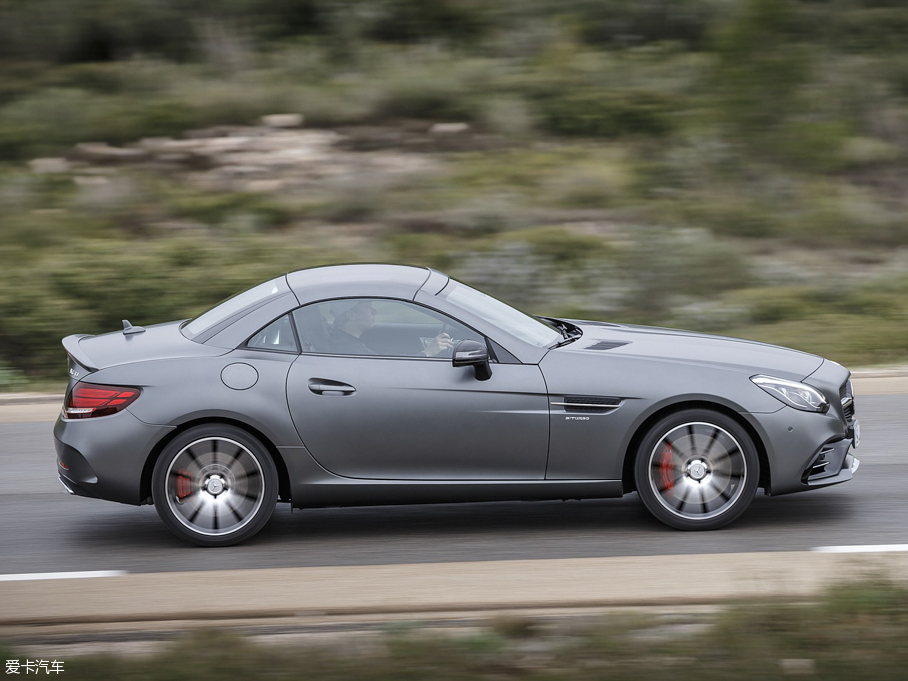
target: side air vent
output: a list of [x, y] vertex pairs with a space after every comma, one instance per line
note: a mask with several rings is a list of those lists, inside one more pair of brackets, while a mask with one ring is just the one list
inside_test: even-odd
[[604, 341], [599, 341], [587, 347], [586, 349], [600, 351], [610, 350], [616, 348], [629, 344], [627, 341], [614, 341], [602, 340]]
[[620, 406], [622, 399], [617, 397], [585, 396], [565, 396], [564, 401], [552, 402], [552, 406], [562, 406], [566, 412], [593, 413], [604, 413], [615, 409]]

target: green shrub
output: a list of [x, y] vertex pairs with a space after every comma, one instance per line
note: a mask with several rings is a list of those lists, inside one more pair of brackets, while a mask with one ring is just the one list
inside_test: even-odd
[[839, 120], [835, 121], [791, 121], [780, 125], [766, 143], [766, 149], [777, 158], [790, 166], [820, 173], [830, 173], [845, 168], [847, 163], [845, 145], [852, 131], [848, 121]]
[[825, 28], [825, 37], [837, 49], [843, 49], [858, 52], [868, 52], [889, 51], [901, 54], [908, 39], [908, 10], [902, 2], [891, 3], [847, 3], [858, 6], [830, 12], [814, 8], [813, 13], [817, 26]]
[[262, 229], [270, 229], [285, 225], [292, 219], [293, 213], [289, 207], [281, 205], [261, 194], [245, 192], [226, 192], [210, 193], [190, 192], [173, 198], [172, 205], [178, 214], [212, 226], [222, 225], [232, 219], [244, 216], [248, 217], [254, 225]]
[[739, 251], [727, 244], [716, 240], [705, 230], [687, 230], [672, 232], [654, 228], [637, 230], [633, 244], [622, 255], [622, 269], [629, 287], [624, 299], [624, 311], [628, 320], [646, 323], [662, 322], [667, 319], [680, 298], [717, 296], [723, 292], [749, 286], [753, 277], [747, 262]]
[[370, 36], [382, 40], [405, 42], [415, 42], [429, 39], [446, 38], [458, 41], [473, 40], [481, 36], [489, 27], [488, 4], [475, 0], [436, 0], [432, 2], [425, 2], [421, 0], [385, 0], [374, 4], [377, 15], [367, 30]]
[[746, 315], [755, 324], [774, 324], [778, 322], [809, 319], [822, 309], [821, 291], [809, 286], [776, 286], [771, 288], [750, 289], [737, 292], [733, 297], [734, 304], [744, 307], [747, 311]]
[[466, 248], [466, 244], [462, 244], [448, 236], [436, 234], [412, 233], [393, 234], [389, 239], [389, 244], [393, 261], [401, 264], [410, 264], [418, 266], [429, 266], [449, 273], [455, 265], [458, 250]]
[[664, 41], [680, 42], [692, 48], [701, 47], [705, 41], [716, 14], [722, 11], [722, 3], [705, 0], [688, 0], [681, 2], [674, 0], [570, 0], [563, 4], [563, 9], [576, 15], [582, 36], [588, 43], [596, 45], [619, 46], [636, 45]]
[[602, 238], [589, 234], [582, 234], [559, 227], [541, 227], [532, 229], [508, 233], [507, 238], [524, 240], [532, 246], [534, 252], [541, 258], [553, 261], [557, 266], [578, 266], [584, 263], [613, 257], [614, 251]]
[[27, 389], [28, 383], [27, 379], [21, 372], [6, 365], [0, 362], [0, 392], [10, 392], [19, 391]]
[[477, 119], [482, 111], [477, 98], [486, 87], [487, 74], [482, 64], [460, 64], [447, 60], [422, 59], [418, 52], [409, 54], [414, 63], [399, 63], [390, 69], [383, 82], [383, 94], [377, 104], [374, 114], [378, 119], [405, 118], [451, 121], [472, 121]]
[[126, 58], [138, 54], [159, 56], [176, 60], [187, 60], [200, 56], [199, 28], [208, 22], [220, 22], [230, 26], [237, 26], [254, 39], [261, 41], [292, 35], [310, 35], [329, 32], [333, 14], [348, 6], [341, 0], [194, 0], [156, 0], [152, 2], [139, 0], [1, 0], [0, 5], [0, 55], [65, 62], [100, 62]]
[[466, 153], [453, 160], [453, 168], [447, 179], [450, 184], [471, 190], [494, 191], [530, 191], [535, 193], [546, 180], [556, 177], [560, 172], [586, 157], [586, 151], [581, 148], [573, 147], [516, 149], [497, 150], [491, 153], [475, 152]]
[[798, 109], [798, 92], [809, 77], [810, 55], [797, 41], [805, 29], [805, 21], [795, 0], [745, 0], [730, 20], [717, 26], [713, 40], [713, 47], [716, 57], [713, 79], [716, 108], [722, 120], [743, 135], [742, 141], [749, 142], [758, 150], [767, 141], [765, 134]]
[[[71, 87], [48, 87], [39, 89], [0, 108], [0, 158], [13, 159], [63, 153], [78, 142], [101, 141], [113, 144], [133, 142], [143, 137], [164, 136], [179, 136], [186, 130], [220, 124], [250, 124], [263, 114], [287, 110], [295, 96], [295, 92], [282, 84], [265, 82], [254, 72], [227, 79], [220, 77], [202, 78], [197, 70], [187, 67], [171, 71], [166, 68], [154, 77], [150, 74], [155, 68], [154, 64], [137, 63], [116, 68], [69, 67], [64, 73], [82, 70], [101, 80], [110, 78], [105, 87], [116, 91], [112, 94]], [[86, 85], [81, 75], [74, 80]], [[73, 82], [67, 75], [59, 80]]]
[[798, 199], [800, 210], [785, 217], [783, 236], [792, 241], [814, 247], [860, 246], [895, 247], [903, 244], [908, 232], [908, 226], [902, 213], [894, 210], [877, 199], [872, 192], [847, 185], [820, 183], [813, 183], [805, 187]]
[[750, 239], [764, 239], [778, 236], [781, 230], [779, 219], [764, 201], [745, 196], [740, 196], [730, 187], [724, 193], [720, 190], [700, 201], [686, 203], [681, 211], [688, 223], [695, 225], [705, 227], [718, 234], [735, 237], [742, 237]]
[[597, 137], [619, 137], [627, 135], [663, 136], [672, 130], [672, 111], [677, 110], [678, 104], [675, 98], [658, 92], [636, 89], [610, 89], [606, 87], [587, 86], [568, 89], [561, 93], [541, 98], [537, 105], [542, 119], [542, 125], [548, 131], [563, 135]]

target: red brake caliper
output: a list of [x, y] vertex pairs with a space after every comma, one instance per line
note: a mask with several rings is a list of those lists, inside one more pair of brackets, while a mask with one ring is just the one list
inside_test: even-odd
[[673, 454], [672, 445], [670, 442], [665, 445], [661, 454], [659, 467], [661, 480], [663, 490], [673, 490], [674, 483], [673, 468]]
[[192, 476], [187, 470], [177, 470], [177, 494], [179, 501], [192, 494], [192, 490], [191, 486], [192, 482]]

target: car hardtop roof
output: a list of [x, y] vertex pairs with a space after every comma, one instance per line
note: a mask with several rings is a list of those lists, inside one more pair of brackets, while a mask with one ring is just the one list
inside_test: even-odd
[[412, 300], [421, 287], [429, 280], [433, 273], [429, 268], [400, 265], [378, 264], [351, 264], [347, 265], [322, 266], [297, 271], [286, 274], [286, 282], [302, 304], [330, 298], [355, 297], [391, 297]]

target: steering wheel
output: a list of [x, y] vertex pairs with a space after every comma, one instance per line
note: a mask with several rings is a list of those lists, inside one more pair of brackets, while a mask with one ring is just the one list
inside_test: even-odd
[[434, 356], [448, 358], [453, 356], [453, 348], [463, 339], [457, 339], [452, 337], [452, 333], [456, 330], [453, 325], [447, 323], [443, 323], [439, 333], [431, 337], [420, 337], [424, 348], [427, 348], [437, 335], [446, 334], [451, 338], [452, 347]]

